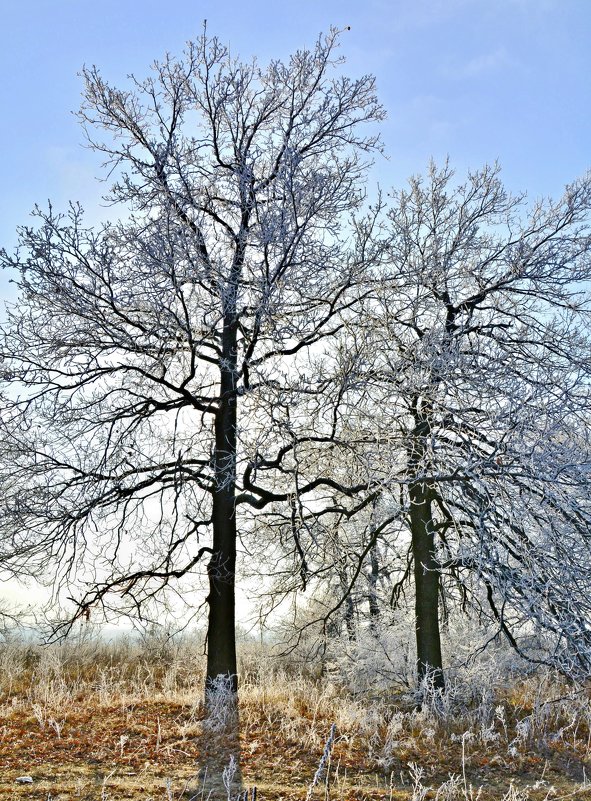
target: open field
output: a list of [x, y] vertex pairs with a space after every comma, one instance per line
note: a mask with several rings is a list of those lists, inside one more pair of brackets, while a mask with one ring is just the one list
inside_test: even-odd
[[[202, 658], [199, 647], [188, 644], [162, 649], [126, 644], [115, 646], [92, 643], [41, 649], [16, 643], [0, 646], [0, 799], [135, 799], [179, 799], [235, 798], [239, 792], [257, 787], [258, 799], [414, 799], [513, 799], [591, 799], [591, 695], [588, 688], [568, 686], [548, 674], [515, 678], [496, 689], [486, 685], [486, 676], [469, 698], [453, 692], [427, 709], [417, 710], [399, 687], [388, 692], [352, 695], [334, 679], [313, 679], [291, 666], [272, 663], [268, 655], [253, 652], [243, 655], [239, 714], [233, 714], [221, 692], [213, 712], [206, 719], [202, 703]], [[315, 787], [310, 789], [334, 723], [335, 738]], [[17, 777], [31, 776], [33, 783], [18, 784]]]

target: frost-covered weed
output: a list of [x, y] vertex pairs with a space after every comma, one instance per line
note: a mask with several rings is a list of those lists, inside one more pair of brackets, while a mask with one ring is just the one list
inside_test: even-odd
[[435, 801], [455, 801], [464, 798], [464, 790], [462, 777], [457, 775], [453, 775], [438, 788], [435, 794]]
[[308, 788], [306, 797], [306, 801], [311, 801], [312, 796], [314, 789], [319, 782], [326, 777], [328, 779], [328, 773], [332, 751], [335, 742], [336, 728], [334, 722], [331, 726], [329, 734], [325, 744], [323, 753], [314, 776]]
[[402, 743], [402, 740], [408, 741], [408, 736], [406, 723], [408, 715], [400, 710], [396, 710], [389, 721], [381, 748], [377, 749], [375, 757], [377, 763], [387, 771], [390, 767]]
[[[432, 798], [436, 801], [479, 801], [482, 797], [483, 787], [474, 787], [466, 782], [465, 776], [453, 775], [436, 789], [423, 784], [424, 770], [414, 763], [410, 763], [409, 768], [412, 785], [412, 794], [408, 801], [424, 801], [428, 798]], [[548, 789], [545, 798], [548, 801], [552, 798], [567, 798], [573, 801], [578, 797], [576, 793], [565, 796], [557, 796], [554, 788], [542, 780], [519, 790], [511, 781], [508, 788], [498, 801], [529, 801], [531, 790]], [[581, 790], [586, 789], [582, 785]]]
[[234, 794], [234, 789], [235, 779], [238, 768], [235, 756], [231, 755], [227, 766], [223, 769], [222, 776], [222, 782], [227, 794], [227, 801], [232, 801]]
[[414, 656], [408, 638], [409, 622], [397, 617], [388, 625], [380, 627], [376, 632], [369, 629], [360, 631], [355, 640], [340, 638], [328, 641], [326, 651], [326, 663], [331, 676], [354, 694], [389, 691], [393, 686], [406, 690], [414, 686], [415, 680]]
[[365, 737], [372, 737], [383, 723], [386, 712], [383, 701], [378, 699], [370, 703], [364, 703], [360, 700], [350, 699], [346, 704], [338, 703], [333, 714], [337, 729], [342, 733], [354, 732]]
[[412, 762], [408, 764], [412, 783], [412, 792], [411, 801], [424, 801], [431, 789], [430, 787], [426, 787], [421, 783], [424, 775], [424, 769]]
[[204, 720], [204, 725], [210, 732], [224, 732], [235, 724], [237, 712], [237, 702], [232, 676], [220, 674], [208, 684], [205, 695], [206, 716]]

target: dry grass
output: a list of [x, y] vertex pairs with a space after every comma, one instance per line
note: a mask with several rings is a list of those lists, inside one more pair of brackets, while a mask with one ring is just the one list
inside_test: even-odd
[[[256, 654], [245, 655], [238, 717], [229, 714], [228, 721], [205, 719], [201, 698], [203, 658], [199, 647], [188, 644], [164, 648], [86, 643], [42, 649], [18, 644], [0, 645], [0, 799], [135, 799], [179, 799], [235, 798], [240, 790], [257, 786], [259, 799], [301, 799], [436, 799], [440, 801], [508, 799], [591, 799], [585, 776], [591, 776], [591, 696], [586, 688], [569, 686], [549, 675], [516, 679], [503, 688], [490, 688], [483, 679], [480, 695], [473, 692], [469, 702], [453, 691], [419, 712], [400, 689], [378, 694], [352, 695], [334, 681], [314, 680]], [[337, 733], [324, 770], [310, 791], [333, 722]], [[33, 784], [16, 784], [16, 778], [30, 775]]]

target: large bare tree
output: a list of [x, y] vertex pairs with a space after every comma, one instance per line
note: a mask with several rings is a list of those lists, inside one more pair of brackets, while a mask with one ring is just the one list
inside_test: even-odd
[[[325, 486], [348, 495], [357, 489], [322, 472], [301, 481], [296, 448], [321, 448], [335, 439], [329, 425], [312, 425], [314, 401], [328, 380], [306, 365], [324, 340], [336, 335], [365, 291], [362, 251], [350, 249], [348, 218], [361, 204], [368, 156], [379, 142], [364, 126], [382, 119], [372, 76], [354, 80], [334, 74], [338, 31], [333, 31], [312, 49], [296, 52], [286, 64], [275, 60], [265, 68], [235, 60], [223, 45], [205, 35], [188, 45], [182, 60], [166, 57], [144, 81], [134, 80], [123, 90], [109, 85], [95, 68], [85, 70], [85, 99], [80, 115], [92, 148], [104, 154], [113, 185], [108, 195], [121, 217], [95, 231], [84, 226], [82, 210], [75, 204], [65, 213], [36, 209], [36, 225], [22, 228], [18, 253], [1, 253], [2, 264], [16, 271], [19, 294], [2, 332], [3, 388], [0, 541], [3, 565], [14, 574], [48, 579], [58, 588], [68, 587], [74, 611], [55, 628], [66, 633], [75, 619], [108, 608], [141, 615], [146, 602], [208, 563], [208, 680], [236, 673], [234, 625], [236, 550], [240, 526], [252, 531], [249, 514], [273, 502], [295, 509], [301, 498]], [[307, 408], [297, 425], [291, 425], [296, 399]]]

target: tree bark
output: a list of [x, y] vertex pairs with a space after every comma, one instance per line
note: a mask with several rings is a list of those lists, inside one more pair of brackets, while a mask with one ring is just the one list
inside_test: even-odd
[[431, 502], [428, 489], [423, 481], [410, 484], [410, 522], [414, 568], [415, 592], [415, 615], [418, 681], [420, 686], [426, 678], [435, 689], [444, 689], [444, 682], [439, 623], [439, 599], [440, 577], [439, 566], [435, 557], [435, 543]]
[[220, 403], [215, 419], [215, 447], [214, 460], [215, 472], [212, 509], [213, 553], [208, 565], [209, 592], [207, 600], [209, 607], [207, 643], [207, 663], [206, 690], [219, 674], [229, 677], [231, 691], [237, 692], [237, 671], [235, 633], [235, 589], [236, 543], [237, 538], [235, 492], [236, 478], [236, 431], [237, 415], [236, 372], [237, 355], [236, 344], [236, 317], [232, 309], [225, 319], [223, 338], [223, 355], [220, 364]]
[[356, 641], [355, 618], [355, 606], [352, 598], [349, 594], [345, 601], [345, 614], [344, 616], [348, 639], [352, 642]]
[[374, 543], [370, 551], [370, 572], [368, 577], [369, 591], [368, 595], [369, 613], [370, 628], [375, 632], [380, 615], [380, 608], [378, 602], [377, 591], [377, 587], [379, 575], [379, 565], [377, 543]]

